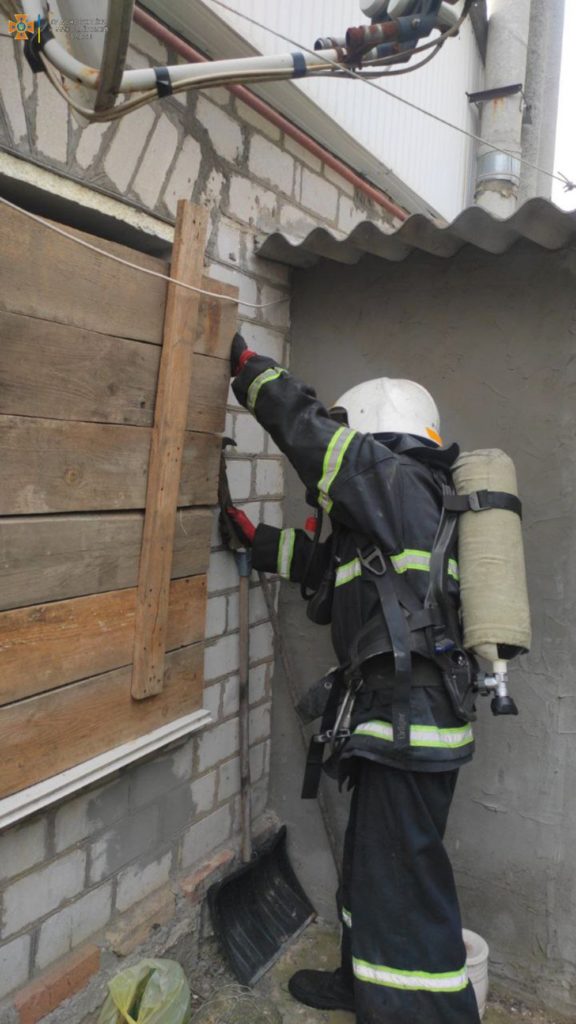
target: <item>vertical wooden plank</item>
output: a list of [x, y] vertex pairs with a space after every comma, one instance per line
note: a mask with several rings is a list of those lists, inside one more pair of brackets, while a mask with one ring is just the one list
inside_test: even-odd
[[[171, 284], [168, 288], [165, 318], [165, 325], [149, 465], [146, 508], [136, 608], [134, 652], [131, 693], [133, 698], [141, 700], [161, 692], [163, 687], [170, 573], [182, 458], [190, 393], [193, 353], [198, 327], [200, 295]], [[201, 286], [208, 218], [207, 210], [184, 201], [179, 201], [171, 276], [195, 286]]]

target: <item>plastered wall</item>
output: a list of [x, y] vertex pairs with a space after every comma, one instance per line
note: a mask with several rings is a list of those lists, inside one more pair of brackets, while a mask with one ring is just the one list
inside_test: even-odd
[[[368, 258], [355, 268], [328, 263], [294, 274], [292, 368], [329, 402], [355, 383], [380, 375], [415, 378], [431, 390], [441, 409], [445, 440], [458, 440], [464, 448], [502, 447], [515, 459], [525, 511], [525, 541], [534, 630], [533, 651], [511, 666], [512, 691], [522, 711], [518, 719], [493, 719], [487, 702], [481, 702], [475, 762], [462, 771], [447, 838], [454, 862], [467, 926], [482, 933], [491, 945], [492, 973], [512, 989], [576, 1019], [576, 855], [576, 682], [575, 678], [576, 544], [576, 251], [547, 252], [526, 242], [497, 258], [467, 247], [449, 262], [419, 254], [398, 265]], [[282, 614], [303, 680], [332, 663], [326, 631], [307, 623], [296, 592], [283, 588]], [[300, 484], [288, 475], [287, 520], [299, 526], [305, 514]], [[331, 824], [340, 840], [345, 812], [344, 799], [330, 788]]]

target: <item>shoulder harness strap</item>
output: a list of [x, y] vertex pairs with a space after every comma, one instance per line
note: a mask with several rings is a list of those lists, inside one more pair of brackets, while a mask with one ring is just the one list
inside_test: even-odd
[[[410, 696], [412, 665], [412, 646], [411, 635], [407, 620], [397, 595], [393, 580], [394, 571], [389, 561], [379, 548], [372, 544], [367, 545], [361, 541], [357, 548], [365, 577], [373, 582], [377, 591], [383, 616], [388, 632], [394, 660], [396, 678], [393, 694], [393, 747], [400, 751], [408, 748], [410, 740]], [[362, 661], [366, 660], [366, 652], [362, 652]]]
[[512, 493], [483, 490], [474, 492], [468, 495], [458, 495], [454, 493], [448, 493], [444, 495], [444, 507], [448, 512], [463, 513], [468, 511], [479, 512], [494, 509], [510, 511], [515, 513], [522, 519], [522, 504], [520, 499]]

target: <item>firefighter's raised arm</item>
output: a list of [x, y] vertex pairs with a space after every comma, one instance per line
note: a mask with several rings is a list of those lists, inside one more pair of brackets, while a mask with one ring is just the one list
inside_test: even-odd
[[[401, 546], [398, 502], [395, 494], [398, 465], [393, 453], [372, 438], [335, 422], [314, 392], [271, 359], [257, 354], [248, 349], [242, 337], [237, 334], [232, 342], [231, 369], [234, 380], [233, 389], [238, 401], [252, 413], [292, 464], [306, 488], [321, 508], [344, 526], [368, 536], [386, 551], [395, 553]], [[378, 473], [371, 472], [377, 465]]]

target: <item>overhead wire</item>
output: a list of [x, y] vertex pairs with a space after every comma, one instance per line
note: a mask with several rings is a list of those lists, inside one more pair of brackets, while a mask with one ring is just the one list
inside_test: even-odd
[[[567, 192], [576, 189], [576, 183], [563, 174], [558, 173], [545, 169], [530, 161], [516, 152], [494, 145], [482, 137], [452, 122], [389, 90], [351, 68], [343, 72], [343, 76], [354, 78], [364, 82], [369, 86], [410, 108], [447, 127], [485, 146], [492, 151], [504, 154], [524, 165], [562, 184]], [[315, 51], [293, 40], [284, 34], [267, 26], [243, 12], [234, 9], [221, 0], [210, 0], [211, 3], [242, 19], [288, 43], [299, 48], [304, 52], [315, 53]], [[327, 63], [340, 67], [337, 63], [324, 56], [322, 59]], [[468, 11], [472, 4], [470, 0], [465, 5], [464, 11]], [[450, 33], [455, 33], [453, 28]]]
[[71, 241], [108, 259], [142, 273], [165, 281], [171, 284], [201, 295], [213, 298], [223, 302], [228, 302], [255, 309], [263, 309], [282, 304], [290, 301], [288, 296], [280, 299], [262, 303], [249, 302], [195, 286], [166, 274], [145, 267], [116, 255], [75, 235], [35, 214], [0, 196], [0, 204], [8, 207], [38, 223], [43, 227]]

